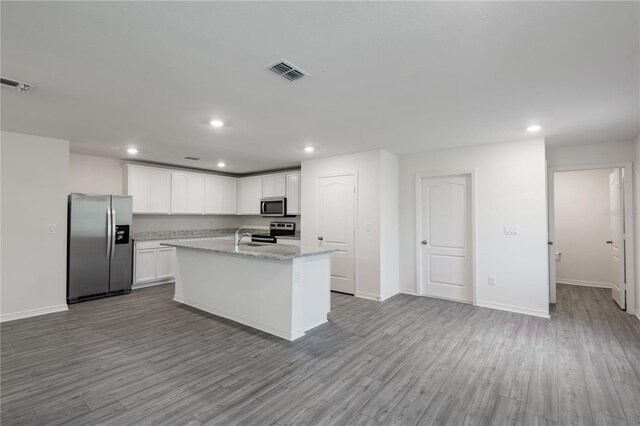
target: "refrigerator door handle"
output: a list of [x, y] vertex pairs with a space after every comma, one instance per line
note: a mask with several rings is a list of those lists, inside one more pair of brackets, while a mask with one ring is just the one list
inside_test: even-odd
[[114, 256], [116, 240], [116, 211], [112, 207], [111, 212], [111, 223], [112, 227], [111, 232], [111, 241], [110, 260], [112, 261]]
[[107, 213], [106, 217], [107, 223], [107, 229], [106, 250], [106, 255], [109, 260], [111, 256], [112, 225], [111, 210], [111, 208], [107, 206]]

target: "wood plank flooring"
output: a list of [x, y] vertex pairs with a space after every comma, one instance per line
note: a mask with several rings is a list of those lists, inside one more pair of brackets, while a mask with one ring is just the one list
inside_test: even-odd
[[381, 303], [333, 293], [330, 321], [293, 343], [173, 302], [173, 285], [138, 290], [129, 295], [72, 305], [70, 311], [1, 324], [1, 425], [131, 425], [154, 424], [179, 425], [219, 424], [266, 425], [389, 425], [393, 424], [484, 425], [640, 425], [640, 320], [619, 310], [605, 289], [558, 285], [558, 300], [550, 320], [427, 298], [399, 295]]

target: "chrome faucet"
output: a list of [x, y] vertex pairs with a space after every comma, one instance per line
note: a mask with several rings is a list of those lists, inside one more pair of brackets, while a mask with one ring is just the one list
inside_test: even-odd
[[241, 235], [239, 235], [239, 232], [245, 227], [243, 226], [242, 226], [235, 231], [234, 238], [234, 243], [236, 247], [240, 244], [241, 240], [246, 236], [248, 236], [250, 238], [253, 236], [249, 233], [244, 233]]

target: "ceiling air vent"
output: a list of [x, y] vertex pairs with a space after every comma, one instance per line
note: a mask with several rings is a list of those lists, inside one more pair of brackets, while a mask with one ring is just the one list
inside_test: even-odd
[[311, 75], [300, 68], [285, 60], [282, 59], [266, 66], [265, 68], [273, 72], [290, 81], [293, 81], [301, 79], [306, 76]]
[[0, 77], [0, 83], [4, 86], [9, 87], [21, 93], [29, 93], [38, 86], [29, 83], [21, 82], [14, 80], [2, 77]]
[[185, 156], [184, 158], [188, 160], [197, 161], [201, 160], [200, 159], [199, 157], [189, 156]]

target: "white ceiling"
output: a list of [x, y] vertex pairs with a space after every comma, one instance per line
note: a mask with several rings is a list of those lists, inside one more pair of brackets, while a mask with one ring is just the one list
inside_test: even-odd
[[[215, 169], [219, 160], [227, 161], [229, 172], [239, 173], [296, 166], [302, 159], [382, 148], [401, 154], [434, 149], [530, 138], [523, 128], [532, 123], [540, 123], [550, 145], [630, 140], [639, 133], [640, 35], [638, 2], [128, 2], [1, 2], [1, 75], [39, 85], [31, 95], [21, 95], [2, 87], [2, 129], [71, 140], [72, 151], [127, 159], [126, 146], [138, 146], [140, 160]], [[264, 66], [283, 57], [312, 75], [292, 83], [264, 70]], [[207, 122], [216, 116], [227, 123], [222, 129], [213, 129]], [[318, 149], [310, 155], [301, 150], [309, 143]], [[182, 159], [187, 155], [203, 158], [197, 163]]]

